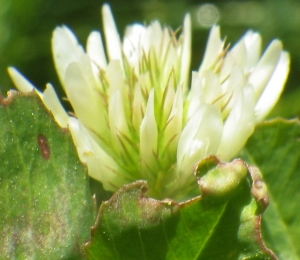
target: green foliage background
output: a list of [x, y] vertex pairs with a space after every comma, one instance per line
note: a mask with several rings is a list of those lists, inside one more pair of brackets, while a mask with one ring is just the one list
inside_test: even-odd
[[[293, 117], [300, 114], [300, 103], [296, 102], [300, 97], [300, 80], [298, 76], [300, 71], [300, 52], [298, 47], [300, 43], [300, 2], [296, 0], [239, 0], [233, 1], [215, 0], [211, 1], [195, 0], [127, 0], [121, 1], [111, 0], [106, 2], [111, 5], [121, 35], [126, 25], [135, 22], [144, 22], [148, 23], [157, 18], [164, 24], [168, 24], [175, 29], [181, 26], [185, 12], [191, 12], [193, 23], [193, 53], [192, 68], [196, 69], [200, 64], [203, 54], [209, 28], [201, 26], [199, 22], [199, 8], [206, 3], [213, 4], [216, 8], [219, 16], [217, 23], [221, 25], [223, 37], [227, 36], [228, 42], [234, 43], [249, 28], [262, 33], [264, 48], [274, 37], [283, 40], [284, 48], [290, 52], [292, 60], [290, 76], [282, 99], [273, 112], [272, 117], [279, 115], [286, 117]], [[15, 66], [38, 87], [42, 89], [48, 81], [52, 83], [60, 90], [59, 84], [52, 61], [50, 43], [52, 31], [57, 25], [66, 24], [75, 32], [84, 46], [87, 36], [91, 30], [102, 30], [100, 9], [104, 1], [98, 0], [0, 0], [0, 85], [2, 93], [13, 87], [6, 73], [6, 66]]]

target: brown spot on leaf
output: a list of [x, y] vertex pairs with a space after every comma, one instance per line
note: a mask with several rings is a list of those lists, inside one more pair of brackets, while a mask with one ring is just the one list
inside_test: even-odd
[[0, 105], [5, 106], [9, 105], [11, 103], [15, 96], [19, 94], [18, 92], [14, 90], [11, 90], [7, 92], [7, 98], [3, 97], [1, 93], [0, 96]]
[[41, 134], [39, 135], [38, 136], [38, 142], [40, 149], [42, 155], [45, 160], [48, 160], [50, 157], [50, 148], [49, 148], [47, 140], [45, 136]]

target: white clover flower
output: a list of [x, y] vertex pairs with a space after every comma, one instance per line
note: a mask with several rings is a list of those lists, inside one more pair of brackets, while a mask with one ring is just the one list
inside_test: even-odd
[[[263, 119], [276, 103], [283, 89], [289, 69], [289, 56], [282, 48], [281, 42], [277, 40], [272, 41], [266, 51], [261, 55], [261, 39], [259, 34], [249, 30], [230, 50], [220, 36], [219, 26], [213, 26], [210, 33], [203, 61], [198, 71], [192, 72], [190, 87], [191, 26], [189, 14], [185, 17], [181, 35], [162, 26], [156, 21], [147, 26], [136, 24], [127, 27], [122, 42], [119, 36], [109, 7], [105, 4], [102, 10], [106, 45], [105, 53], [100, 32], [92, 32], [88, 38], [86, 52], [79, 44], [72, 32], [65, 26], [56, 28], [53, 34], [52, 47], [55, 66], [66, 95], [74, 110], [74, 116], [69, 116], [62, 107], [50, 83], [43, 94], [39, 93], [45, 104], [52, 112], [59, 125], [70, 129], [81, 160], [87, 164], [90, 176], [102, 182], [105, 189], [115, 191], [123, 185], [141, 179], [147, 180], [149, 185], [149, 195], [159, 198], [170, 197], [176, 199], [182, 198], [192, 191], [194, 183], [193, 169], [196, 163], [208, 155], [215, 155], [225, 161], [232, 159], [241, 149], [253, 131], [255, 124]], [[16, 86], [22, 91], [31, 91], [33, 86], [14, 69], [10, 67], [9, 72]]]

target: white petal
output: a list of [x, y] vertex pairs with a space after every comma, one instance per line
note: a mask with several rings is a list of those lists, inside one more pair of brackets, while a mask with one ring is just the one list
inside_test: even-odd
[[117, 151], [121, 151], [122, 150], [122, 146], [120, 144], [119, 138], [122, 138], [122, 134], [128, 136], [129, 136], [129, 132], [128, 125], [125, 114], [122, 95], [120, 89], [116, 89], [110, 96], [109, 105], [109, 122], [111, 133], [112, 139], [113, 137], [113, 142]]
[[222, 86], [224, 95], [223, 102], [223, 106], [226, 105], [222, 112], [223, 116], [228, 114], [236, 102], [236, 100], [241, 96], [237, 93], [240, 93], [241, 89], [245, 86], [246, 82], [246, 78], [244, 75], [242, 68], [236, 65], [233, 65], [229, 78]]
[[[87, 68], [84, 72], [81, 65], [77, 63], [71, 63], [67, 69], [66, 74], [65, 81], [66, 91], [68, 98], [71, 103], [73, 108], [76, 115], [82, 122], [85, 126], [100, 134], [100, 132], [105, 130], [105, 119], [103, 115], [104, 110], [102, 104], [101, 97], [97, 92], [97, 88], [93, 82], [91, 77], [88, 77]], [[89, 61], [85, 61], [86, 65], [90, 65]], [[84, 62], [84, 60], [81, 61]]]
[[184, 83], [184, 87], [187, 88], [188, 86], [188, 82], [190, 75], [190, 70], [191, 50], [191, 18], [189, 14], [187, 14], [184, 19], [183, 30], [183, 36], [182, 34], [183, 39], [183, 43], [182, 50], [181, 59], [180, 64], [181, 62], [180, 77]]
[[233, 65], [228, 80], [225, 84], [222, 85], [223, 93], [229, 93], [231, 96], [234, 91], [239, 91], [245, 86], [246, 80], [242, 68], [236, 65]]
[[225, 122], [220, 147], [218, 148], [217, 155], [220, 158], [225, 161], [232, 159], [244, 145], [248, 138], [252, 133], [254, 129], [255, 122], [254, 111], [254, 104], [255, 106], [254, 97], [254, 93], [252, 85], [246, 85], [237, 95], [236, 101]]
[[106, 42], [106, 46], [108, 54], [109, 60], [122, 60], [122, 55], [121, 46], [122, 46], [121, 42], [112, 13], [109, 6], [106, 3], [102, 8], [102, 13], [104, 29]]
[[209, 36], [204, 56], [203, 61], [199, 69], [199, 73], [201, 74], [206, 70], [210, 69], [215, 63], [218, 59], [220, 55], [223, 51], [224, 41], [221, 40], [220, 34], [220, 30], [219, 26], [214, 25], [211, 30], [209, 34]]
[[[155, 47], [155, 52], [158, 57], [158, 60], [163, 61], [163, 59], [166, 59], [167, 55], [171, 48], [173, 51], [174, 49], [171, 43], [170, 45], [171, 39], [170, 31], [169, 29], [165, 27], [161, 27], [160, 23], [157, 21], [156, 21], [159, 26], [157, 26], [157, 31], [161, 34], [161, 38], [156, 38], [156, 39], [155, 43], [152, 39], [152, 43]], [[173, 60], [177, 56], [172, 56]], [[155, 31], [152, 32], [155, 33]]]
[[143, 25], [139, 24], [134, 24], [126, 27], [125, 34], [123, 42], [123, 49], [124, 53], [128, 60], [131, 66], [135, 68], [135, 72], [138, 73], [139, 61], [139, 60], [143, 54], [143, 50], [142, 43], [144, 39], [146, 31], [146, 29]]
[[99, 68], [105, 69], [107, 65], [107, 62], [104, 50], [102, 41], [101, 36], [99, 32], [93, 31], [89, 36], [87, 42], [87, 53], [89, 56], [92, 62], [96, 63]]
[[[123, 185], [134, 181], [135, 180], [130, 179], [126, 179], [126, 173], [116, 165], [112, 158], [106, 155], [107, 156], [101, 156], [97, 155], [99, 156], [93, 156], [87, 157], [86, 162], [88, 169], [89, 176], [101, 182], [105, 190], [114, 192], [123, 186]], [[99, 154], [97, 151], [94, 153]]]
[[156, 166], [156, 161], [155, 154], [157, 154], [157, 143], [158, 133], [157, 126], [154, 113], [154, 89], [152, 89], [150, 93], [146, 109], [145, 115], [141, 124], [140, 131], [140, 155], [142, 163], [147, 167], [145, 168], [149, 168], [154, 169], [152, 168]]
[[69, 117], [65, 110], [62, 106], [58, 98], [52, 85], [48, 83], [46, 86], [46, 88], [43, 93], [43, 100], [45, 105], [52, 113], [55, 119], [60, 126], [64, 128], [67, 128], [68, 120]]
[[[143, 74], [140, 74], [138, 78], [138, 83], [141, 89], [141, 92], [146, 94], [146, 96], [149, 96], [149, 94], [152, 88], [153, 88], [150, 72], [148, 71]], [[146, 101], [147, 103], [147, 100]]]
[[205, 98], [204, 95], [201, 94], [202, 86], [201, 78], [198, 72], [193, 71], [192, 74], [191, 85], [191, 89], [188, 96], [189, 102], [188, 108], [186, 116], [187, 116], [187, 119], [190, 119], [193, 114], [198, 107], [205, 102]]
[[114, 60], [109, 62], [106, 72], [106, 76], [109, 83], [109, 89], [108, 94], [110, 95], [115, 92], [116, 89], [121, 89], [122, 93], [122, 95], [125, 90], [124, 87], [124, 79], [122, 70], [120, 62], [116, 60]]
[[[162, 54], [160, 52], [163, 48], [162, 43], [167, 41], [167, 39], [163, 39], [163, 34], [164, 36], [162, 28], [159, 22], [158, 21], [154, 21], [150, 24], [151, 25], [147, 27], [145, 36], [143, 39], [142, 43], [142, 47], [145, 51], [145, 53], [148, 53], [150, 50], [150, 48], [153, 48], [155, 52], [156, 55]], [[169, 34], [166, 35], [169, 36]]]
[[232, 68], [234, 64], [234, 58], [232, 53], [228, 52], [225, 57], [223, 61], [223, 63], [221, 67], [220, 74], [220, 81], [222, 82], [226, 80], [229, 76], [231, 72]]
[[68, 126], [71, 132], [73, 139], [74, 142], [76, 146], [80, 160], [84, 163], [86, 163], [86, 159], [88, 156], [92, 156], [94, 155], [93, 150], [90, 143], [92, 139], [90, 135], [78, 119], [72, 117], [68, 117]]
[[193, 166], [199, 161], [206, 156], [211, 154], [215, 154], [220, 143], [222, 134], [223, 126], [222, 117], [220, 111], [215, 106], [203, 104], [197, 109], [184, 128], [180, 136], [179, 143], [178, 141], [177, 155], [178, 173], [181, 174], [185, 173], [192, 174]]
[[161, 108], [161, 110], [159, 118], [157, 119], [157, 123], [159, 127], [159, 128], [164, 126], [166, 123], [169, 117], [173, 106], [175, 94], [175, 91], [176, 87], [172, 85], [175, 82], [171, 81], [166, 87], [164, 90], [164, 93], [159, 93], [159, 91], [156, 91], [157, 97], [155, 97], [155, 100], [158, 100], [157, 105], [157, 106]]
[[42, 97], [41, 93], [35, 87], [35, 86], [30, 83], [18, 70], [13, 67], [9, 67], [8, 70], [8, 72], [14, 84], [20, 92], [26, 93], [30, 92], [34, 90], [38, 93], [40, 97]]
[[129, 182], [125, 178], [126, 174], [123, 174], [116, 162], [108, 154], [104, 152], [87, 130], [81, 123], [79, 120], [70, 117], [68, 124], [75, 144], [81, 161], [87, 164], [88, 168], [88, 172], [91, 177], [102, 182], [103, 185], [106, 190], [114, 191], [118, 188], [120, 188], [123, 184]]
[[202, 91], [201, 95], [204, 95], [205, 99], [205, 102], [209, 104], [213, 104], [214, 103], [221, 98], [223, 93], [222, 92], [221, 85], [218, 76], [212, 71], [207, 71], [203, 74], [202, 85]]
[[238, 43], [234, 45], [232, 49], [229, 52], [232, 56], [234, 59], [236, 64], [243, 68], [244, 73], [246, 73], [250, 72], [253, 67], [255, 66], [259, 59], [261, 51], [261, 38], [259, 34], [252, 31], [247, 31], [246, 33]]
[[127, 26], [125, 30], [123, 42], [123, 50], [127, 57], [129, 57], [133, 54], [132, 53], [138, 50], [142, 49], [141, 42], [143, 41], [143, 37], [146, 31], [146, 27], [140, 24], [132, 24], [134, 25]]
[[202, 104], [214, 104], [221, 107], [222, 97], [223, 95], [221, 85], [219, 81], [219, 78], [213, 71], [210, 70], [203, 72], [202, 76], [196, 72], [192, 72], [192, 84], [190, 93], [189, 97], [190, 101], [187, 114], [189, 119], [196, 109]]
[[61, 26], [63, 27], [58, 27], [54, 30], [52, 40], [52, 52], [55, 65], [59, 78], [64, 88], [64, 81], [65, 73], [67, 68], [70, 63], [78, 61], [84, 53], [83, 48], [79, 44], [75, 36], [70, 29], [65, 26]]
[[278, 40], [273, 40], [266, 51], [265, 52], [252, 73], [249, 76], [248, 81], [254, 88], [255, 94], [255, 98], [258, 99], [267, 84], [272, 76], [279, 60], [282, 50], [282, 43]]
[[230, 50], [230, 54], [231, 53], [234, 60], [234, 63], [239, 66], [243, 68], [245, 67], [247, 57], [246, 48], [245, 44], [243, 40], [241, 40]]
[[144, 110], [146, 106], [145, 107], [144, 101], [139, 83], [136, 83], [134, 90], [133, 104], [132, 107], [132, 123], [134, 127], [136, 132], [139, 132], [140, 127], [144, 114]]
[[249, 70], [255, 66], [259, 59], [261, 52], [261, 45], [262, 41], [261, 36], [257, 33], [250, 31], [249, 31], [244, 35], [243, 40], [245, 44], [247, 53], [247, 59], [246, 64], [244, 72], [249, 72]]
[[173, 104], [171, 112], [168, 119], [166, 127], [164, 131], [163, 147], [167, 147], [169, 151], [171, 158], [176, 155], [178, 141], [182, 129], [183, 113], [183, 96], [181, 87], [178, 87], [176, 92], [175, 95]]
[[277, 102], [283, 90], [288, 74], [289, 70], [290, 60], [289, 56], [287, 52], [281, 52], [280, 58], [278, 62], [277, 66], [271, 78], [262, 94], [256, 104], [255, 109], [256, 121], [258, 122], [262, 120], [271, 110]]
[[242, 68], [244, 73], [247, 74], [252, 71], [259, 59], [261, 51], [261, 38], [259, 34], [251, 31], [248, 31], [238, 43], [234, 45], [232, 49], [228, 52], [225, 57], [221, 68], [220, 77], [220, 81], [224, 81], [229, 75], [231, 71], [233, 64], [238, 65]]
[[93, 91], [94, 95], [96, 93], [98, 94], [94, 96], [94, 99], [100, 102], [101, 104], [101, 99], [98, 92], [100, 92], [103, 90], [101, 81], [99, 79], [99, 75], [95, 75], [93, 69], [92, 70], [92, 65], [93, 65], [88, 55], [86, 54], [84, 54], [77, 62], [80, 67], [81, 72], [84, 78], [88, 85], [88, 91]]

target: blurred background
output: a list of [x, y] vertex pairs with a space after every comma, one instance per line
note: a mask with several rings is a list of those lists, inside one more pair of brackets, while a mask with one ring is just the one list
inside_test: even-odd
[[[235, 43], [249, 28], [262, 34], [264, 49], [273, 38], [278, 38], [282, 40], [285, 49], [290, 53], [292, 62], [290, 75], [282, 98], [270, 116], [296, 117], [300, 115], [300, 0], [243, 0], [237, 1], [216, 0], [212, 1], [190, 0], [125, 0], [121, 1], [111, 0], [106, 3], [110, 3], [121, 36], [126, 25], [135, 22], [149, 23], [155, 19], [176, 29], [181, 26], [185, 13], [189, 12], [192, 16], [193, 30], [193, 52], [192, 69], [197, 69], [202, 59], [209, 29], [212, 24], [217, 23], [221, 25], [222, 36], [227, 38], [227, 42]], [[14, 88], [5, 70], [9, 66], [16, 66], [37, 88], [44, 89], [46, 83], [50, 82], [63, 94], [54, 69], [51, 53], [51, 38], [53, 29], [58, 25], [64, 24], [70, 27], [77, 36], [80, 42], [85, 45], [87, 37], [91, 30], [102, 30], [102, 25], [100, 13], [100, 9], [104, 1], [96, 0], [0, 0], [0, 85], [2, 94], [6, 95], [7, 90]]]

